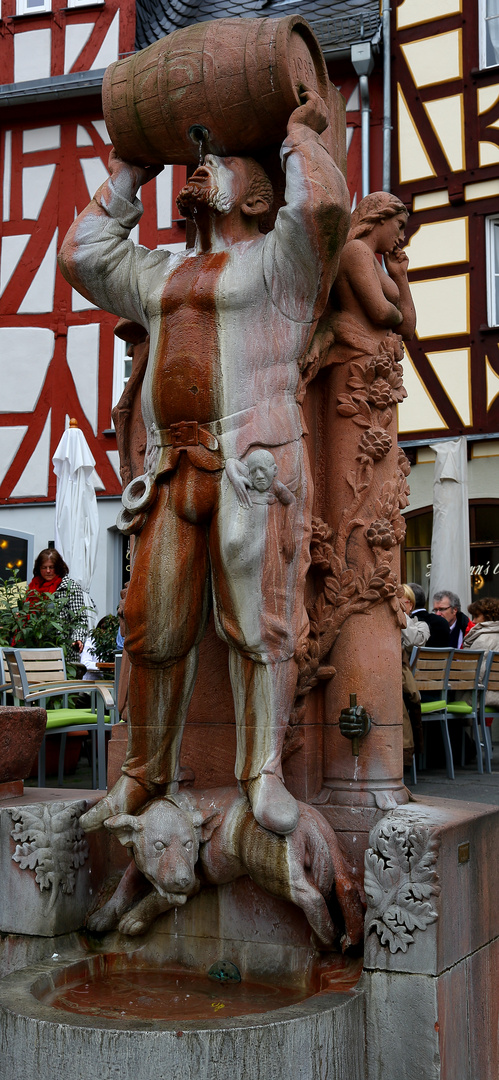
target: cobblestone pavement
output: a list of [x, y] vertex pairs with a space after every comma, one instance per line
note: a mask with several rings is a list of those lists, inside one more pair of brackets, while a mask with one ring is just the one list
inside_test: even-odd
[[478, 774], [475, 764], [456, 769], [454, 781], [448, 778], [444, 769], [440, 770], [429, 770], [418, 773], [418, 783], [414, 786], [409, 780], [409, 773], [405, 772], [405, 781], [410, 791], [423, 799], [425, 795], [446, 798], [450, 798], [499, 806], [499, 746], [495, 750], [496, 759], [492, 763], [492, 774]]

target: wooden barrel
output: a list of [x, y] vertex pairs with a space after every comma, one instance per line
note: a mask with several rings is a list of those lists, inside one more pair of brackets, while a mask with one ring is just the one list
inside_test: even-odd
[[108, 67], [103, 81], [103, 106], [106, 123], [114, 146], [123, 159], [143, 164], [164, 163], [188, 164], [199, 160], [198, 127], [206, 129], [202, 150], [222, 155], [248, 153], [283, 140], [289, 115], [299, 102], [298, 89], [305, 85], [316, 90], [328, 102], [330, 85], [322, 52], [310, 26], [298, 15], [283, 18], [243, 19], [218, 19], [193, 25], [175, 32], [143, 50]]

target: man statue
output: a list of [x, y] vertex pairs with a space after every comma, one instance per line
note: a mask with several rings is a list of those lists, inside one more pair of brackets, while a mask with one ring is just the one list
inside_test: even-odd
[[[217, 633], [227, 643], [237, 729], [236, 775], [259, 825], [284, 836], [295, 829], [300, 811], [282, 781], [281, 750], [298, 680], [296, 655], [308, 632], [303, 587], [308, 565], [313, 487], [303, 437], [303, 419], [295, 399], [301, 358], [305, 355], [329, 295], [350, 221], [346, 183], [319, 136], [329, 124], [327, 108], [315, 91], [305, 91], [290, 117], [281, 155], [286, 177], [285, 205], [278, 212], [274, 229], [263, 236], [258, 225], [272, 203], [272, 187], [262, 168], [252, 158], [207, 156], [181, 192], [176, 204], [196, 225], [196, 247], [185, 252], [149, 251], [127, 239], [143, 211], [135, 192], [159, 170], [128, 164], [110, 152], [110, 176], [66, 235], [60, 255], [61, 270], [71, 285], [100, 307], [145, 326], [150, 335], [149, 359], [142, 390], [142, 411], [148, 439], [131, 579], [125, 606], [126, 648], [131, 660], [129, 745], [122, 775], [110, 793], [86, 814], [81, 823], [90, 831], [118, 812], [133, 813], [153, 796], [175, 792], [181, 736], [196, 676], [199, 643], [205, 631], [212, 596]], [[245, 460], [256, 450], [268, 450], [275, 463], [260, 502]], [[294, 544], [289, 542], [289, 515], [292, 510]]]

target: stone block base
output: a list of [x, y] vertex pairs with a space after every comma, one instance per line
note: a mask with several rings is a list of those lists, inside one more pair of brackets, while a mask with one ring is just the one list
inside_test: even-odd
[[499, 1073], [499, 989], [497, 979], [499, 960], [499, 864], [494, 856], [499, 840], [499, 808], [441, 799], [427, 799], [390, 812], [372, 831], [366, 857], [365, 888], [369, 903], [366, 915], [364, 973], [361, 981], [366, 997], [367, 1080], [497, 1080]]

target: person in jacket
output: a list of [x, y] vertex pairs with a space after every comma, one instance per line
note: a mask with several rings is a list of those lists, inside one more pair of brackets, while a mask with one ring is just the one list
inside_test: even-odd
[[402, 649], [403, 728], [403, 751], [404, 767], [410, 766], [415, 749], [421, 752], [423, 748], [423, 738], [421, 714], [421, 698], [409, 663], [413, 646], [425, 646], [430, 634], [430, 628], [424, 621], [420, 621], [412, 615], [415, 604], [415, 595], [411, 586], [403, 585], [404, 594], [400, 601], [406, 617], [406, 627], [401, 629]]
[[41, 595], [52, 594], [60, 598], [67, 598], [65, 607], [66, 613], [65, 620], [68, 630], [68, 636], [71, 640], [71, 646], [65, 658], [71, 662], [78, 662], [88, 633], [88, 621], [85, 610], [85, 601], [83, 592], [79, 584], [70, 578], [68, 567], [59, 552], [54, 547], [41, 550], [35, 561], [33, 572], [33, 577], [28, 586], [27, 599]]
[[[462, 649], [483, 650], [484, 655], [481, 667], [481, 678], [484, 678], [487, 657], [490, 651], [499, 651], [499, 598], [484, 598], [473, 602], [468, 608], [468, 612], [472, 615], [473, 624], [466, 634], [462, 645]], [[488, 691], [486, 695], [486, 705], [493, 706], [499, 708], [499, 693]]]
[[449, 626], [449, 646], [455, 648], [461, 648], [465, 636], [474, 624], [461, 609], [461, 603], [460, 598], [456, 594], [449, 590], [442, 590], [435, 593], [433, 597], [433, 613], [437, 615], [441, 615], [447, 622]]
[[426, 623], [430, 629], [430, 633], [426, 643], [426, 647], [433, 648], [444, 648], [449, 647], [449, 624], [442, 616], [428, 611], [426, 607], [426, 598], [424, 590], [420, 584], [412, 582], [407, 585], [413, 591], [415, 599], [415, 605], [412, 612], [412, 616], [422, 622]]

